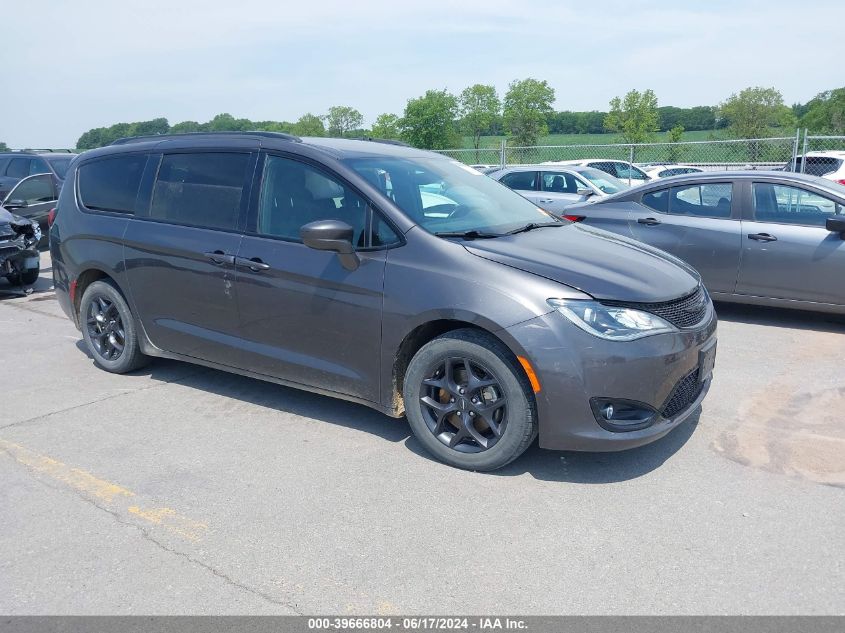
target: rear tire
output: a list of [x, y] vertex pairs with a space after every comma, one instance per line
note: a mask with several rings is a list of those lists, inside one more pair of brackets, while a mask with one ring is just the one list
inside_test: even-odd
[[444, 463], [467, 470], [488, 471], [500, 468], [522, 455], [537, 434], [536, 407], [530, 384], [509, 349], [497, 339], [488, 333], [472, 329], [462, 329], [447, 333], [427, 343], [413, 356], [406, 373], [403, 389], [406, 414], [413, 433], [428, 451]]
[[31, 269], [23, 272], [20, 277], [22, 284], [20, 285], [25, 285], [29, 286], [35, 284], [39, 277], [40, 269]]
[[149, 358], [141, 352], [134, 318], [126, 301], [113, 282], [106, 280], [94, 282], [87, 287], [80, 302], [80, 322], [85, 342], [97, 365], [108, 372], [120, 374], [130, 372], [139, 368], [149, 362]]

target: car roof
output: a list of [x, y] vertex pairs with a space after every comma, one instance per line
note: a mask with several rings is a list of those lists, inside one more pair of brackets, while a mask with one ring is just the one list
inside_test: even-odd
[[38, 156], [46, 158], [57, 157], [75, 157], [77, 154], [68, 150], [9, 150], [7, 151], [0, 151], [0, 157], [15, 156]]
[[570, 172], [581, 173], [587, 170], [593, 170], [594, 168], [585, 165], [554, 163], [541, 163], [539, 164], [527, 164], [509, 165], [505, 167], [496, 169], [495, 171], [509, 171], [513, 170], [526, 171], [566, 171]]
[[374, 139], [351, 139], [316, 137], [297, 137], [286, 133], [262, 132], [208, 132], [132, 137], [117, 140], [111, 145], [85, 152], [86, 158], [125, 152], [133, 150], [142, 151], [212, 147], [229, 147], [236, 148], [293, 150], [299, 153], [306, 153], [299, 148], [307, 148], [312, 151], [339, 159], [344, 158], [393, 156], [398, 157], [434, 157], [444, 160], [451, 160], [440, 154], [414, 148], [397, 141]]
[[627, 164], [631, 164], [627, 161], [622, 159], [602, 158], [586, 158], [582, 159], [577, 159], [558, 161], [548, 161], [543, 164], [552, 165], [581, 165], [588, 162], [618, 162]]
[[[828, 157], [845, 158], [845, 151], [841, 150], [821, 150], [817, 151], [808, 151], [806, 154], [807, 157]], [[797, 158], [801, 158], [800, 154]]]

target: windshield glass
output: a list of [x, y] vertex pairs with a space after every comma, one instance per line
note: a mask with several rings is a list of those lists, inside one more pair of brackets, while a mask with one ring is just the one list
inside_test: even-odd
[[72, 160], [72, 157], [64, 157], [60, 158], [52, 158], [48, 160], [48, 161], [58, 177], [63, 180], [65, 179], [67, 170]]
[[530, 223], [555, 221], [555, 218], [507, 187], [467, 166], [452, 160], [431, 158], [380, 157], [349, 159], [345, 162], [389, 198], [414, 221], [431, 233], [476, 231], [488, 233], [503, 233]]
[[629, 189], [629, 186], [622, 181], [600, 170], [591, 168], [587, 168], [579, 172], [581, 176], [590, 181], [593, 185], [606, 194], [612, 194]]

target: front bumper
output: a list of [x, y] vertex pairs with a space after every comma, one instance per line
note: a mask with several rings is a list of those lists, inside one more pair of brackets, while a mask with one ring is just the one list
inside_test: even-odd
[[[548, 449], [590, 451], [617, 451], [643, 445], [660, 438], [694, 414], [709, 390], [712, 376], [701, 376], [680, 407], [668, 406], [683, 380], [694, 374], [699, 367], [701, 350], [715, 345], [717, 320], [712, 305], [703, 324], [694, 329], [652, 336], [629, 342], [608, 341], [591, 335], [578, 328], [563, 315], [555, 311], [504, 330], [510, 343], [530, 361], [539, 379], [541, 390], [536, 395], [538, 413], [540, 446]], [[612, 431], [600, 426], [590, 402], [591, 398], [610, 398], [644, 403], [659, 412], [670, 411], [668, 416], [658, 415], [650, 426], [638, 430]]]
[[0, 241], [0, 276], [11, 276], [19, 274], [29, 270], [38, 269], [40, 265], [40, 255], [37, 249], [37, 242], [28, 243], [32, 241], [22, 237], [14, 240]]

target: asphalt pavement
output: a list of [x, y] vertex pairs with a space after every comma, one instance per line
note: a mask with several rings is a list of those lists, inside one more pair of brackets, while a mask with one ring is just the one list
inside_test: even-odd
[[34, 293], [24, 297], [3, 295], [10, 288], [0, 281], [2, 404], [0, 410], [0, 614], [844, 614], [845, 598], [845, 318], [719, 304], [719, 350], [714, 385], [699, 414], [660, 441], [640, 449], [608, 454], [542, 451], [535, 446], [504, 470], [487, 474], [460, 471], [431, 460], [411, 436], [407, 422], [386, 417], [366, 407], [179, 362], [159, 360], [133, 375], [116, 376], [97, 369], [53, 296], [48, 256]]

